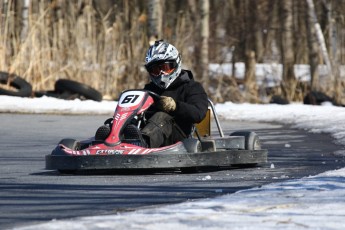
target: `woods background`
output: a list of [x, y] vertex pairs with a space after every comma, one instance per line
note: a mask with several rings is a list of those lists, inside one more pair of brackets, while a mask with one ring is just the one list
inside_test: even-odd
[[[280, 95], [290, 101], [301, 101], [306, 93], [312, 90], [323, 91], [340, 103], [344, 105], [345, 76], [341, 76], [341, 67], [345, 61], [345, 0], [179, 0], [171, 1], [151, 0], [0, 0], [0, 71], [10, 72], [21, 76], [33, 85], [33, 90], [48, 90], [53, 88], [56, 80], [62, 78], [80, 81], [115, 99], [122, 90], [130, 88], [141, 88], [149, 79], [143, 67], [145, 54], [151, 40], [155, 38], [161, 38], [175, 45], [182, 55], [183, 67], [193, 71], [196, 79], [202, 82], [211, 98], [217, 102], [231, 101], [263, 103], [273, 95]], [[256, 63], [279, 63], [283, 65], [282, 80], [278, 86], [273, 87], [256, 83], [255, 68]], [[209, 63], [232, 63], [233, 68], [238, 61], [246, 64], [244, 79], [236, 79], [233, 72], [217, 74], [209, 72]], [[295, 77], [294, 64], [310, 64], [310, 81], [301, 81]], [[318, 69], [321, 65], [327, 68], [327, 76], [320, 78]]]

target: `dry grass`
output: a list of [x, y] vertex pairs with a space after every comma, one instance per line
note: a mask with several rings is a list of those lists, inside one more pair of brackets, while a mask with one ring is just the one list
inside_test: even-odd
[[[16, 74], [22, 77], [32, 84], [34, 91], [45, 90], [53, 90], [55, 81], [62, 78], [72, 79], [89, 85], [115, 99], [121, 91], [128, 88], [142, 88], [149, 78], [143, 68], [145, 53], [150, 43], [146, 35], [147, 21], [144, 13], [131, 10], [131, 18], [126, 17], [122, 12], [117, 14], [115, 24], [108, 26], [107, 20], [108, 14], [102, 18], [96, 17], [96, 12], [91, 4], [84, 6], [80, 11], [73, 1], [66, 1], [68, 12], [63, 13], [63, 17], [54, 19], [54, 10], [57, 4], [47, 4], [41, 0], [36, 13], [31, 9], [29, 14], [27, 36], [22, 40], [13, 35], [17, 32], [13, 28], [14, 19], [14, 13], [9, 10], [6, 14], [6, 19], [2, 25], [4, 33], [0, 33], [0, 70]], [[172, 37], [167, 37], [179, 47], [183, 47], [192, 36], [193, 31], [186, 26], [187, 17], [181, 16], [176, 27], [176, 32], [186, 35], [174, 41]], [[191, 65], [191, 58], [183, 60], [186, 67]], [[190, 52], [181, 50], [182, 55], [191, 56]]]
[[0, 70], [14, 73], [24, 78], [33, 85], [33, 91], [53, 89], [56, 80], [62, 78], [72, 79], [89, 85], [99, 90], [103, 93], [116, 97], [120, 91], [131, 86], [142, 87], [147, 78], [144, 72], [139, 69], [143, 66], [145, 52], [148, 46], [148, 42], [144, 35], [144, 31], [138, 23], [136, 16], [132, 17], [131, 28], [124, 28], [124, 20], [123, 15], [119, 14], [116, 22], [110, 27], [105, 26], [106, 17], [102, 19], [96, 18], [95, 9], [90, 5], [86, 5], [79, 14], [73, 4], [68, 1], [70, 12], [66, 13], [64, 17], [57, 20], [52, 19], [54, 5], [45, 5], [42, 0], [37, 13], [29, 14], [29, 22], [27, 36], [21, 41], [12, 35], [16, 32], [11, 30], [14, 19], [13, 12], [7, 12], [7, 16], [3, 24], [4, 33], [0, 33]]
[[[121, 91], [128, 88], [141, 88], [149, 80], [143, 68], [145, 53], [149, 44], [147, 33], [147, 17], [145, 12], [141, 12], [136, 8], [117, 10], [115, 24], [109, 25], [108, 21], [109, 13], [100, 17], [89, 0], [84, 1], [39, 1], [38, 7], [37, 2], [32, 1], [29, 11], [27, 35], [21, 38], [15, 30], [15, 16], [13, 12], [8, 10], [0, 22], [0, 71], [10, 72], [20, 76], [32, 84], [34, 91], [45, 90], [52, 90], [57, 79], [65, 78], [82, 82], [91, 86], [112, 98], [116, 98]], [[164, 31], [164, 38], [174, 44], [181, 52], [184, 67], [193, 70], [196, 80], [201, 80], [200, 67], [198, 56], [198, 22], [189, 13], [179, 13], [175, 24]], [[210, 97], [216, 102], [222, 102], [228, 100], [239, 102], [249, 101], [254, 102], [261, 101], [256, 93], [241, 91], [234, 79], [218, 75], [207, 89]], [[305, 89], [296, 87], [295, 99], [302, 100]], [[344, 94], [344, 83], [337, 88], [336, 97], [342, 98]], [[64, 4], [65, 11], [61, 11], [57, 17], [56, 12], [57, 4]], [[332, 95], [334, 94], [334, 87], [326, 90]], [[7, 9], [11, 9], [12, 1], [8, 1]], [[130, 10], [130, 17], [124, 14]], [[84, 2], [82, 7], [79, 3]], [[35, 3], [35, 10], [32, 8]]]

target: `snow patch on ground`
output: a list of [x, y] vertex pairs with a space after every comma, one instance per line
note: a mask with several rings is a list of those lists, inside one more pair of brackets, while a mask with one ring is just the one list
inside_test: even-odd
[[[105, 229], [116, 229], [185, 230], [214, 229], [218, 230], [229, 229], [306, 229], [345, 229], [345, 168], [316, 175], [296, 180], [290, 180], [241, 191], [233, 194], [223, 195], [215, 198], [139, 210], [132, 212], [90, 217], [77, 218], [66, 220], [54, 220], [41, 224], [16, 228], [22, 230], [88, 229], [92, 230]], [[271, 122], [276, 122], [293, 125], [294, 127], [318, 133], [329, 133], [341, 144], [345, 145], [345, 108], [330, 105], [316, 106], [298, 104], [282, 105], [268, 104], [264, 105], [248, 104], [236, 104], [229, 102], [216, 105], [217, 112], [226, 119]], [[74, 114], [112, 114], [117, 102], [107, 101], [100, 102], [75, 100], [68, 101], [45, 97], [41, 98], [21, 98], [6, 96], [0, 96], [0, 112], [43, 113]], [[345, 150], [343, 146], [339, 146], [339, 150], [334, 154], [345, 156]], [[213, 179], [207, 174], [199, 179], [206, 182]], [[285, 143], [285, 148], [291, 148], [291, 143]], [[271, 164], [270, 168], [275, 168], [275, 164]], [[288, 178], [282, 174], [282, 178]], [[215, 192], [221, 194], [220, 190]]]

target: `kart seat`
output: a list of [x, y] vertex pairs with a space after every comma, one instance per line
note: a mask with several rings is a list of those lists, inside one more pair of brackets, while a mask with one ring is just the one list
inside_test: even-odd
[[194, 136], [200, 135], [198, 136], [202, 137], [207, 137], [211, 135], [211, 110], [209, 107], [208, 109], [205, 117], [201, 122], [194, 125], [195, 127], [195, 129]]
[[192, 132], [192, 136], [197, 137], [200, 139], [202, 137], [207, 137], [211, 136], [211, 112], [212, 110], [212, 114], [218, 129], [219, 135], [222, 137], [224, 137], [224, 135], [220, 125], [218, 117], [216, 113], [214, 104], [213, 103], [210, 99], [208, 99], [209, 107], [205, 117], [200, 123], [194, 124], [194, 128]]

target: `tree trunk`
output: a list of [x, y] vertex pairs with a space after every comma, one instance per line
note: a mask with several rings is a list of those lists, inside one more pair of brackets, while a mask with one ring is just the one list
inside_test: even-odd
[[322, 55], [325, 63], [328, 69], [328, 71], [331, 85], [334, 81], [334, 80], [331, 62], [328, 54], [326, 46], [324, 37], [319, 23], [318, 22], [316, 14], [314, 5], [313, 0], [306, 0], [307, 2], [308, 7], [308, 11], [312, 18], [312, 23], [315, 28], [316, 35], [319, 45], [321, 49]]
[[335, 19], [333, 17], [333, 9], [332, 2], [333, 1], [329, 0], [327, 4], [327, 8], [328, 12], [327, 17], [329, 30], [328, 35], [329, 33], [329, 52], [330, 60], [332, 67], [332, 72], [334, 75], [334, 99], [337, 105], [338, 104], [343, 104], [343, 100], [342, 102], [343, 97], [342, 92], [343, 90], [341, 82], [340, 70], [339, 68], [340, 64], [338, 60], [337, 49], [338, 45], [337, 36], [337, 32], [335, 27], [334, 24]]
[[24, 41], [26, 39], [28, 30], [28, 9], [30, 4], [30, 0], [24, 0], [20, 1], [16, 1], [15, 4], [15, 10], [18, 16], [16, 17], [15, 18], [15, 25], [16, 29], [15, 33], [19, 36], [20, 41]]
[[316, 37], [315, 28], [313, 24], [312, 16], [309, 11], [308, 11], [306, 19], [307, 33], [308, 44], [309, 54], [309, 58], [310, 72], [311, 80], [310, 84], [311, 86], [311, 90], [319, 90], [319, 77], [318, 72], [319, 56], [319, 52], [318, 45]]
[[148, 3], [148, 19], [149, 31], [149, 35], [150, 41], [151, 43], [158, 39], [163, 39], [163, 28], [162, 30], [163, 24], [163, 4], [162, 0], [149, 0]]
[[202, 42], [201, 47], [201, 65], [203, 70], [202, 73], [202, 79], [204, 86], [208, 86], [209, 79], [208, 72], [209, 59], [208, 54], [209, 54], [208, 49], [209, 49], [208, 45], [209, 37], [209, 13], [210, 15], [209, 9], [210, 7], [209, 0], [203, 0], [202, 3], [202, 19], [201, 24], [202, 22], [201, 31]]
[[263, 36], [263, 13], [264, 15], [263, 8], [263, 2], [258, 2], [258, 3], [254, 5], [253, 21], [250, 23], [253, 23], [254, 27], [253, 28], [255, 32], [254, 36], [255, 40], [254, 39], [255, 45], [255, 53], [256, 59], [258, 62], [262, 62], [263, 60], [264, 49]]
[[286, 0], [282, 1], [279, 1], [281, 12], [281, 29], [282, 27], [281, 36], [281, 51], [283, 68], [282, 85], [282, 89], [284, 93], [285, 98], [291, 101], [294, 97], [296, 83], [294, 69], [294, 64], [293, 35], [293, 23], [292, 0]]
[[265, 33], [264, 47], [263, 62], [279, 62], [280, 60], [275, 59], [274, 56], [274, 47], [276, 47], [275, 42], [276, 44], [276, 36], [277, 34], [275, 29], [273, 29], [278, 27], [277, 22], [278, 9], [277, 5], [278, 5], [277, 1], [273, 0], [269, 0], [269, 11], [270, 13], [267, 20], [266, 35]]
[[250, 103], [257, 103], [258, 101], [258, 93], [256, 81], [256, 77], [255, 73], [256, 71], [256, 67], [255, 52], [253, 51], [247, 51], [246, 55], [245, 68], [245, 73], [244, 84], [246, 88], [246, 92], [248, 96], [247, 98], [248, 98]]
[[294, 9], [295, 20], [294, 47], [295, 53], [295, 63], [301, 64], [305, 64], [309, 62], [309, 58], [308, 57], [309, 53], [308, 49], [308, 25], [306, 22], [308, 15], [306, 11], [306, 2], [304, 1], [295, 1], [294, 4], [295, 4]]

